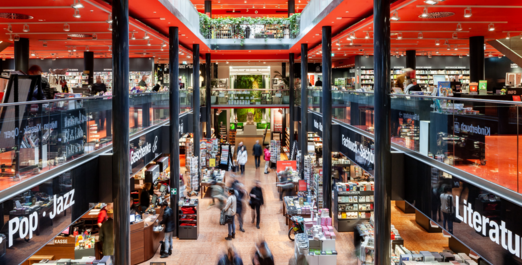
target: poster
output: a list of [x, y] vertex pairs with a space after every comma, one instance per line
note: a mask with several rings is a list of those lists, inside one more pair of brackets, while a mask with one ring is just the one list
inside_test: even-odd
[[487, 94], [487, 81], [485, 80], [479, 80], [479, 88], [478, 86], [479, 93], [480, 95], [484, 95]]
[[296, 171], [296, 161], [294, 160], [289, 160], [287, 161], [277, 161], [277, 173], [287, 170]]
[[210, 158], [212, 159], [209, 159], [209, 167], [215, 167], [216, 166], [215, 163], [216, 162], [214, 158]]

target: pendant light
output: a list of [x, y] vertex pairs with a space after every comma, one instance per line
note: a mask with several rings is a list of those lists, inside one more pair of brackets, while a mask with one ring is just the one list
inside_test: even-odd
[[76, 48], [77, 47], [73, 46], [73, 52], [76, 52]]
[[395, 11], [391, 14], [393, 15], [389, 18], [392, 20], [396, 21], [400, 20], [400, 17], [398, 15], [398, 11]]
[[8, 24], [8, 26], [7, 31], [12, 33], [12, 28], [11, 24]]
[[89, 46], [86, 46], [86, 51], [89, 52]]
[[24, 24], [23, 28], [23, 32], [27, 32], [26, 33], [30, 31], [29, 29], [29, 25], [28, 24]]
[[490, 23], [488, 26], [488, 31], [495, 31], [495, 28], [494, 23]]
[[423, 39], [423, 35], [422, 32], [419, 32], [418, 37], [418, 39]]
[[462, 27], [461, 23], [458, 23], [457, 26], [456, 30], [458, 31], [462, 31]]
[[76, 9], [78, 8], [82, 8], [84, 7], [82, 3], [81, 4], [81, 0], [74, 0], [74, 2], [72, 6], [72, 7]]
[[350, 40], [350, 45], [353, 45], [353, 40]]
[[397, 38], [399, 40], [403, 39], [402, 38], [402, 33], [398, 33]]
[[454, 39], [458, 39], [457, 31], [456, 33], [455, 31], [452, 35], [453, 40]]
[[426, 18], [428, 17], [428, 9], [426, 6], [423, 10], [423, 14], [422, 12], [421, 17]]
[[108, 23], [112, 23], [113, 22], [112, 17], [110, 12], [108, 15], [108, 17], [106, 21]]
[[466, 18], [470, 18], [472, 16], [472, 12], [470, 7], [469, 7], [465, 9], [464, 10], [464, 17]]
[[350, 37], [351, 39], [355, 39], [356, 37], [354, 32], [352, 33], [351, 33]]
[[365, 39], [369, 39], [370, 37], [369, 33], [367, 31], [366, 34]]
[[93, 34], [92, 38], [93, 40], [97, 40], [97, 34]]
[[114, 30], [112, 28], [112, 24], [113, 23], [109, 24], [109, 26], [108, 30], [110, 31]]
[[147, 33], [146, 31], [145, 34], [143, 38], [144, 39], [146, 40], [150, 38]]
[[507, 32], [507, 34], [506, 39], [509, 40], [510, 38], [510, 32]]
[[147, 40], [147, 46], [151, 46], [150, 40]]
[[65, 32], [69, 32], [70, 30], [70, 25], [67, 23], [65, 23], [63, 29]]
[[14, 37], [14, 41], [16, 42], [20, 40], [20, 36], [17, 34], [15, 34]]
[[454, 50], [458, 50], [458, 45], [455, 45]]
[[435, 43], [436, 46], [440, 46], [440, 43], [438, 39], [437, 39]]
[[75, 9], [73, 17], [77, 18], [81, 18], [81, 16], [78, 9]]
[[136, 40], [135, 34], [133, 31], [131, 37], [132, 40]]
[[428, 58], [432, 58], [431, 53], [432, 52], [428, 52]]
[[437, 1], [435, 0], [426, 0], [423, 2], [430, 5], [434, 5], [437, 4]]

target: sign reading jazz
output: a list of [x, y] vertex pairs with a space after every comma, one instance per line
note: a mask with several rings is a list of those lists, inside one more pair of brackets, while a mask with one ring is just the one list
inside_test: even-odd
[[132, 168], [132, 174], [134, 174], [153, 160], [163, 153], [162, 134], [162, 127], [160, 127], [146, 134], [131, 141], [130, 142], [130, 156]]
[[374, 170], [374, 141], [371, 139], [363, 136], [343, 126], [339, 126], [339, 132], [341, 139], [341, 143], [340, 152], [347, 156], [351, 160], [358, 164], [362, 168], [367, 171], [372, 175]]

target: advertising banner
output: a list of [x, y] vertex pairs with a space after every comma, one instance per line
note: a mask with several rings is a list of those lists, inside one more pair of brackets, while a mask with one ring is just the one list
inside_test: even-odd
[[[131, 176], [137, 172], [163, 153], [164, 144], [163, 146], [162, 128], [160, 127], [140, 137], [130, 141], [130, 156], [132, 169]], [[168, 149], [168, 146], [164, 147]]]
[[291, 169], [292, 171], [296, 171], [296, 161], [289, 160], [287, 161], [277, 161], [277, 169], [276, 167], [277, 173], [287, 170]]
[[340, 152], [346, 156], [372, 175], [374, 175], [374, 141], [371, 139], [363, 136], [343, 126], [339, 126], [340, 142], [341, 140]]

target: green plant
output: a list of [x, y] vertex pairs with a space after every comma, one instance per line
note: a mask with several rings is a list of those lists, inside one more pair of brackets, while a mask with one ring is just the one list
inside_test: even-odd
[[275, 75], [274, 73], [274, 78], [278, 78], [282, 80], [283, 80], [284, 84], [285, 84], [285, 88], [289, 88], [289, 76], [283, 77], [281, 73], [278, 71], [274, 71]]

